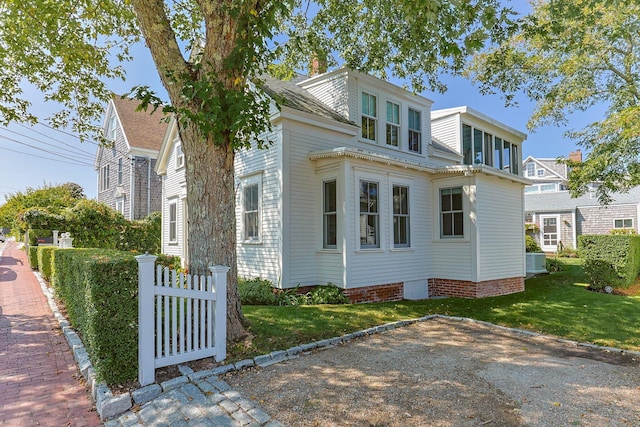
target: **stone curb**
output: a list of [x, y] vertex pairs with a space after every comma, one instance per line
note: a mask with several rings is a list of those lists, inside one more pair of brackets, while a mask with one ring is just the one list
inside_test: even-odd
[[[402, 320], [373, 327], [341, 336], [300, 345], [284, 350], [275, 351], [231, 364], [225, 364], [209, 370], [195, 372], [185, 365], [178, 365], [181, 376], [164, 382], [159, 385], [155, 383], [115, 397], [105, 384], [97, 383], [89, 357], [80, 338], [60, 312], [48, 285], [39, 272], [33, 271], [55, 317], [58, 321], [81, 372], [91, 389], [91, 394], [96, 404], [96, 408], [101, 420], [123, 417], [129, 419], [136, 418], [130, 411], [134, 405], [149, 402], [162, 394], [192, 383], [207, 393], [211, 392], [200, 387], [201, 381], [206, 381], [225, 394], [229, 388], [224, 381], [218, 380], [218, 376], [227, 373], [255, 367], [264, 367], [294, 359], [318, 349], [327, 349], [369, 335], [387, 332], [402, 327], [439, 318], [479, 324], [517, 334], [543, 338], [555, 341], [612, 353], [628, 354], [640, 357], [640, 352], [596, 345], [596, 344], [573, 341], [516, 328], [510, 328], [471, 318], [433, 314], [414, 319]], [[280, 426], [279, 422], [271, 419], [258, 408], [252, 408], [258, 416], [254, 417], [246, 410], [250, 418], [259, 425], [272, 426]], [[222, 406], [224, 400], [218, 403]]]

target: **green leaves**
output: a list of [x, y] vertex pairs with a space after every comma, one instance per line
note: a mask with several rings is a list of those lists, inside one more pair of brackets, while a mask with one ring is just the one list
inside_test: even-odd
[[639, 184], [640, 124], [632, 118], [637, 116], [640, 99], [640, 5], [634, 0], [557, 0], [550, 2], [539, 0], [534, 3], [533, 13], [519, 21], [519, 30], [503, 43], [477, 56], [469, 73], [480, 85], [484, 92], [501, 91], [506, 94], [507, 104], [513, 100], [516, 93], [523, 93], [537, 104], [529, 122], [529, 128], [545, 125], [567, 125], [571, 112], [588, 110], [597, 105], [604, 105], [608, 108], [605, 117], [581, 130], [567, 133], [569, 137], [574, 139], [590, 153], [582, 164], [566, 163], [573, 167], [570, 188], [574, 196], [584, 193], [590, 181], [602, 181], [598, 194], [601, 203], [609, 201], [613, 192]]

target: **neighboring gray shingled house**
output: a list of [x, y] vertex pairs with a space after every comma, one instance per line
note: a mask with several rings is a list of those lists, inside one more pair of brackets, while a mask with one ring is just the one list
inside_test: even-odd
[[[588, 193], [578, 198], [572, 198], [567, 190], [567, 166], [557, 163], [556, 159], [538, 159], [529, 156], [523, 163], [523, 169], [525, 176], [532, 180], [533, 184], [525, 188], [525, 224], [541, 247], [546, 252], [554, 252], [563, 247], [577, 248], [578, 236], [585, 234], [606, 234], [615, 229], [632, 229], [638, 231], [638, 220], [640, 216], [640, 188], [634, 188], [627, 193], [615, 194], [612, 202], [606, 206], [601, 206], [595, 194], [597, 184], [591, 185]], [[580, 161], [582, 154], [578, 151], [570, 154], [570, 158]]]
[[97, 199], [122, 213], [126, 219], [133, 220], [145, 218], [152, 212], [160, 211], [162, 204], [162, 183], [154, 168], [160, 147], [168, 124], [162, 120], [162, 113], [149, 114], [149, 112], [135, 111], [139, 103], [135, 100], [123, 98], [116, 96], [108, 103], [103, 124], [104, 136], [111, 145], [98, 147], [94, 167], [98, 175], [98, 184]]

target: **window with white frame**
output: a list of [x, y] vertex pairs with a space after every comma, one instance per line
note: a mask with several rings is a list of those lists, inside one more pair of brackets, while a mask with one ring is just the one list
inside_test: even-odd
[[361, 134], [363, 139], [372, 141], [376, 141], [377, 117], [377, 96], [362, 91], [362, 97]]
[[615, 219], [614, 222], [614, 229], [632, 229], [633, 227], [633, 219], [631, 218], [625, 218], [621, 219]]
[[515, 175], [519, 174], [520, 157], [519, 148], [516, 144], [511, 143], [501, 138], [469, 125], [463, 123], [462, 128], [462, 145], [463, 163], [469, 165], [481, 164], [493, 167]]
[[169, 222], [168, 226], [169, 232], [169, 243], [177, 243], [177, 200], [173, 200], [169, 202]]
[[528, 162], [525, 166], [526, 176], [529, 177], [534, 177], [536, 172], [534, 171], [536, 170], [535, 165], [533, 162]]
[[360, 248], [365, 249], [376, 248], [380, 248], [380, 235], [378, 197], [378, 190], [379, 184], [376, 182], [361, 180], [359, 189], [360, 211], [359, 223], [360, 235]]
[[387, 101], [386, 104], [386, 144], [392, 146], [397, 147], [399, 146], [400, 130], [400, 105], [393, 102]]
[[242, 210], [243, 232], [243, 238], [245, 242], [259, 242], [261, 237], [260, 229], [261, 219], [261, 214], [260, 209], [262, 193], [262, 175], [257, 175], [243, 179], [242, 190]]
[[545, 176], [545, 170], [541, 168], [537, 170], [537, 176], [541, 177], [544, 176]]
[[184, 155], [181, 144], [176, 144], [175, 147], [176, 168], [177, 169], [178, 169], [184, 166]]
[[409, 187], [397, 185], [393, 185], [393, 221], [394, 243], [394, 248], [409, 247], [410, 245], [410, 229], [409, 206]]
[[337, 191], [336, 180], [331, 180], [323, 182], [323, 248], [328, 249], [333, 249], [337, 248]]
[[119, 158], [118, 161], [118, 170], [117, 181], [117, 185], [122, 185], [123, 181], [123, 158]]
[[101, 191], [108, 190], [110, 186], [110, 165], [106, 165], [101, 168], [101, 170], [100, 187]]
[[417, 153], [422, 153], [421, 135], [422, 137], [421, 128], [421, 112], [410, 108], [408, 110], [408, 147], [409, 151]]
[[112, 111], [107, 124], [107, 128], [105, 134], [106, 139], [110, 141], [114, 141], [116, 138], [117, 121], [117, 117], [115, 111]]
[[115, 207], [116, 211], [117, 211], [124, 215], [124, 197], [120, 197], [116, 199]]
[[455, 187], [440, 189], [440, 234], [442, 238], [464, 237], [464, 229], [463, 194], [462, 187]]

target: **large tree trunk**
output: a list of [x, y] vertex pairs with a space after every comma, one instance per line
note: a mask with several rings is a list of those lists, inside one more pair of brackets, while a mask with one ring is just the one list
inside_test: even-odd
[[188, 207], [187, 211], [188, 231], [188, 270], [194, 274], [206, 274], [211, 265], [222, 265], [230, 267], [227, 284], [227, 336], [229, 340], [236, 340], [245, 336], [244, 321], [237, 288], [236, 223], [235, 216], [234, 153], [228, 141], [217, 144], [210, 137], [204, 138], [190, 126], [179, 131], [184, 148]]

